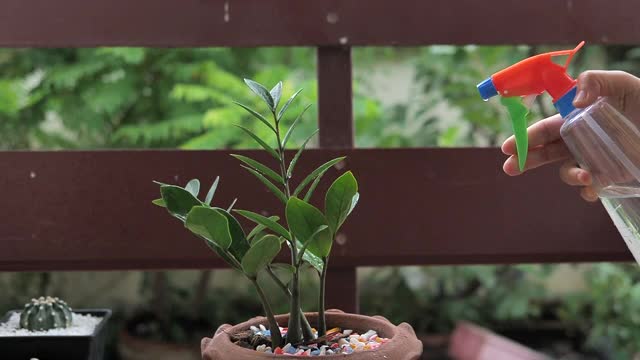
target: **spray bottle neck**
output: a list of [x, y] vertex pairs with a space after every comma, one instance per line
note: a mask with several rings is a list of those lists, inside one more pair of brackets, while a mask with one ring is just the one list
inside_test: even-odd
[[564, 119], [572, 112], [577, 108], [573, 105], [573, 101], [576, 95], [577, 89], [576, 85], [566, 93], [559, 98], [554, 104], [555, 107], [559, 112]]

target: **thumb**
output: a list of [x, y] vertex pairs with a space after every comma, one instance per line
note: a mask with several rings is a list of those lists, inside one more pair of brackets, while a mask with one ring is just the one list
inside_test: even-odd
[[609, 71], [591, 70], [582, 73], [577, 80], [577, 94], [574, 100], [574, 107], [583, 108], [592, 104], [600, 97], [622, 97], [631, 92], [636, 91], [640, 85], [640, 79], [628, 73], [621, 71]]

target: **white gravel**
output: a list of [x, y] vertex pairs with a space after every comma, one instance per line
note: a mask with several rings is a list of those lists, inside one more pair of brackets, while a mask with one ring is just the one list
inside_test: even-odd
[[73, 313], [72, 324], [70, 327], [62, 329], [53, 329], [46, 331], [29, 331], [25, 329], [21, 329], [19, 326], [20, 313], [14, 312], [6, 323], [0, 323], [0, 337], [33, 336], [58, 336], [62, 335], [79, 336], [88, 336], [93, 334], [96, 326], [102, 321], [102, 317]]

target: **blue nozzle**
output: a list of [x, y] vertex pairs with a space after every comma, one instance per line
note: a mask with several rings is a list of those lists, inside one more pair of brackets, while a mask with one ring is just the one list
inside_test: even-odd
[[554, 105], [561, 115], [564, 118], [576, 109], [573, 103], [577, 90], [575, 86], [555, 102]]
[[495, 87], [491, 78], [492, 77], [489, 77], [479, 84], [477, 86], [479, 93], [483, 100], [487, 100], [492, 97], [498, 95], [498, 93]]

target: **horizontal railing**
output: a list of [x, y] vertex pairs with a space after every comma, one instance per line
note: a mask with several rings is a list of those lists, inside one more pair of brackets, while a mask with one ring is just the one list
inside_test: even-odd
[[[0, 0], [0, 47], [78, 47], [111, 46], [196, 47], [312, 46], [318, 48], [320, 150], [307, 152], [307, 167], [301, 165], [298, 171], [310, 171], [309, 166], [339, 154], [349, 155], [346, 167], [355, 171], [361, 185], [361, 204], [347, 224], [334, 249], [328, 284], [328, 306], [357, 312], [356, 268], [360, 266], [632, 260], [630, 255], [601, 206], [583, 203], [572, 189], [561, 185], [553, 167], [512, 179], [500, 172], [503, 156], [496, 149], [415, 149], [377, 150], [353, 149], [354, 127], [352, 116], [352, 46], [417, 46], [435, 44], [575, 44], [582, 40], [598, 44], [640, 44], [640, 2], [617, 0], [545, 0], [530, 1], [486, 0], [333, 0], [311, 1], [287, 0], [59, 0]], [[205, 247], [150, 202], [159, 192], [152, 179], [184, 183], [191, 178], [212, 179], [220, 174], [222, 181], [218, 201], [227, 204], [238, 195], [240, 208], [272, 211], [278, 207], [270, 195], [222, 151], [92, 151], [83, 152], [0, 152], [2, 202], [0, 208], [0, 271], [204, 268], [224, 266]]]

